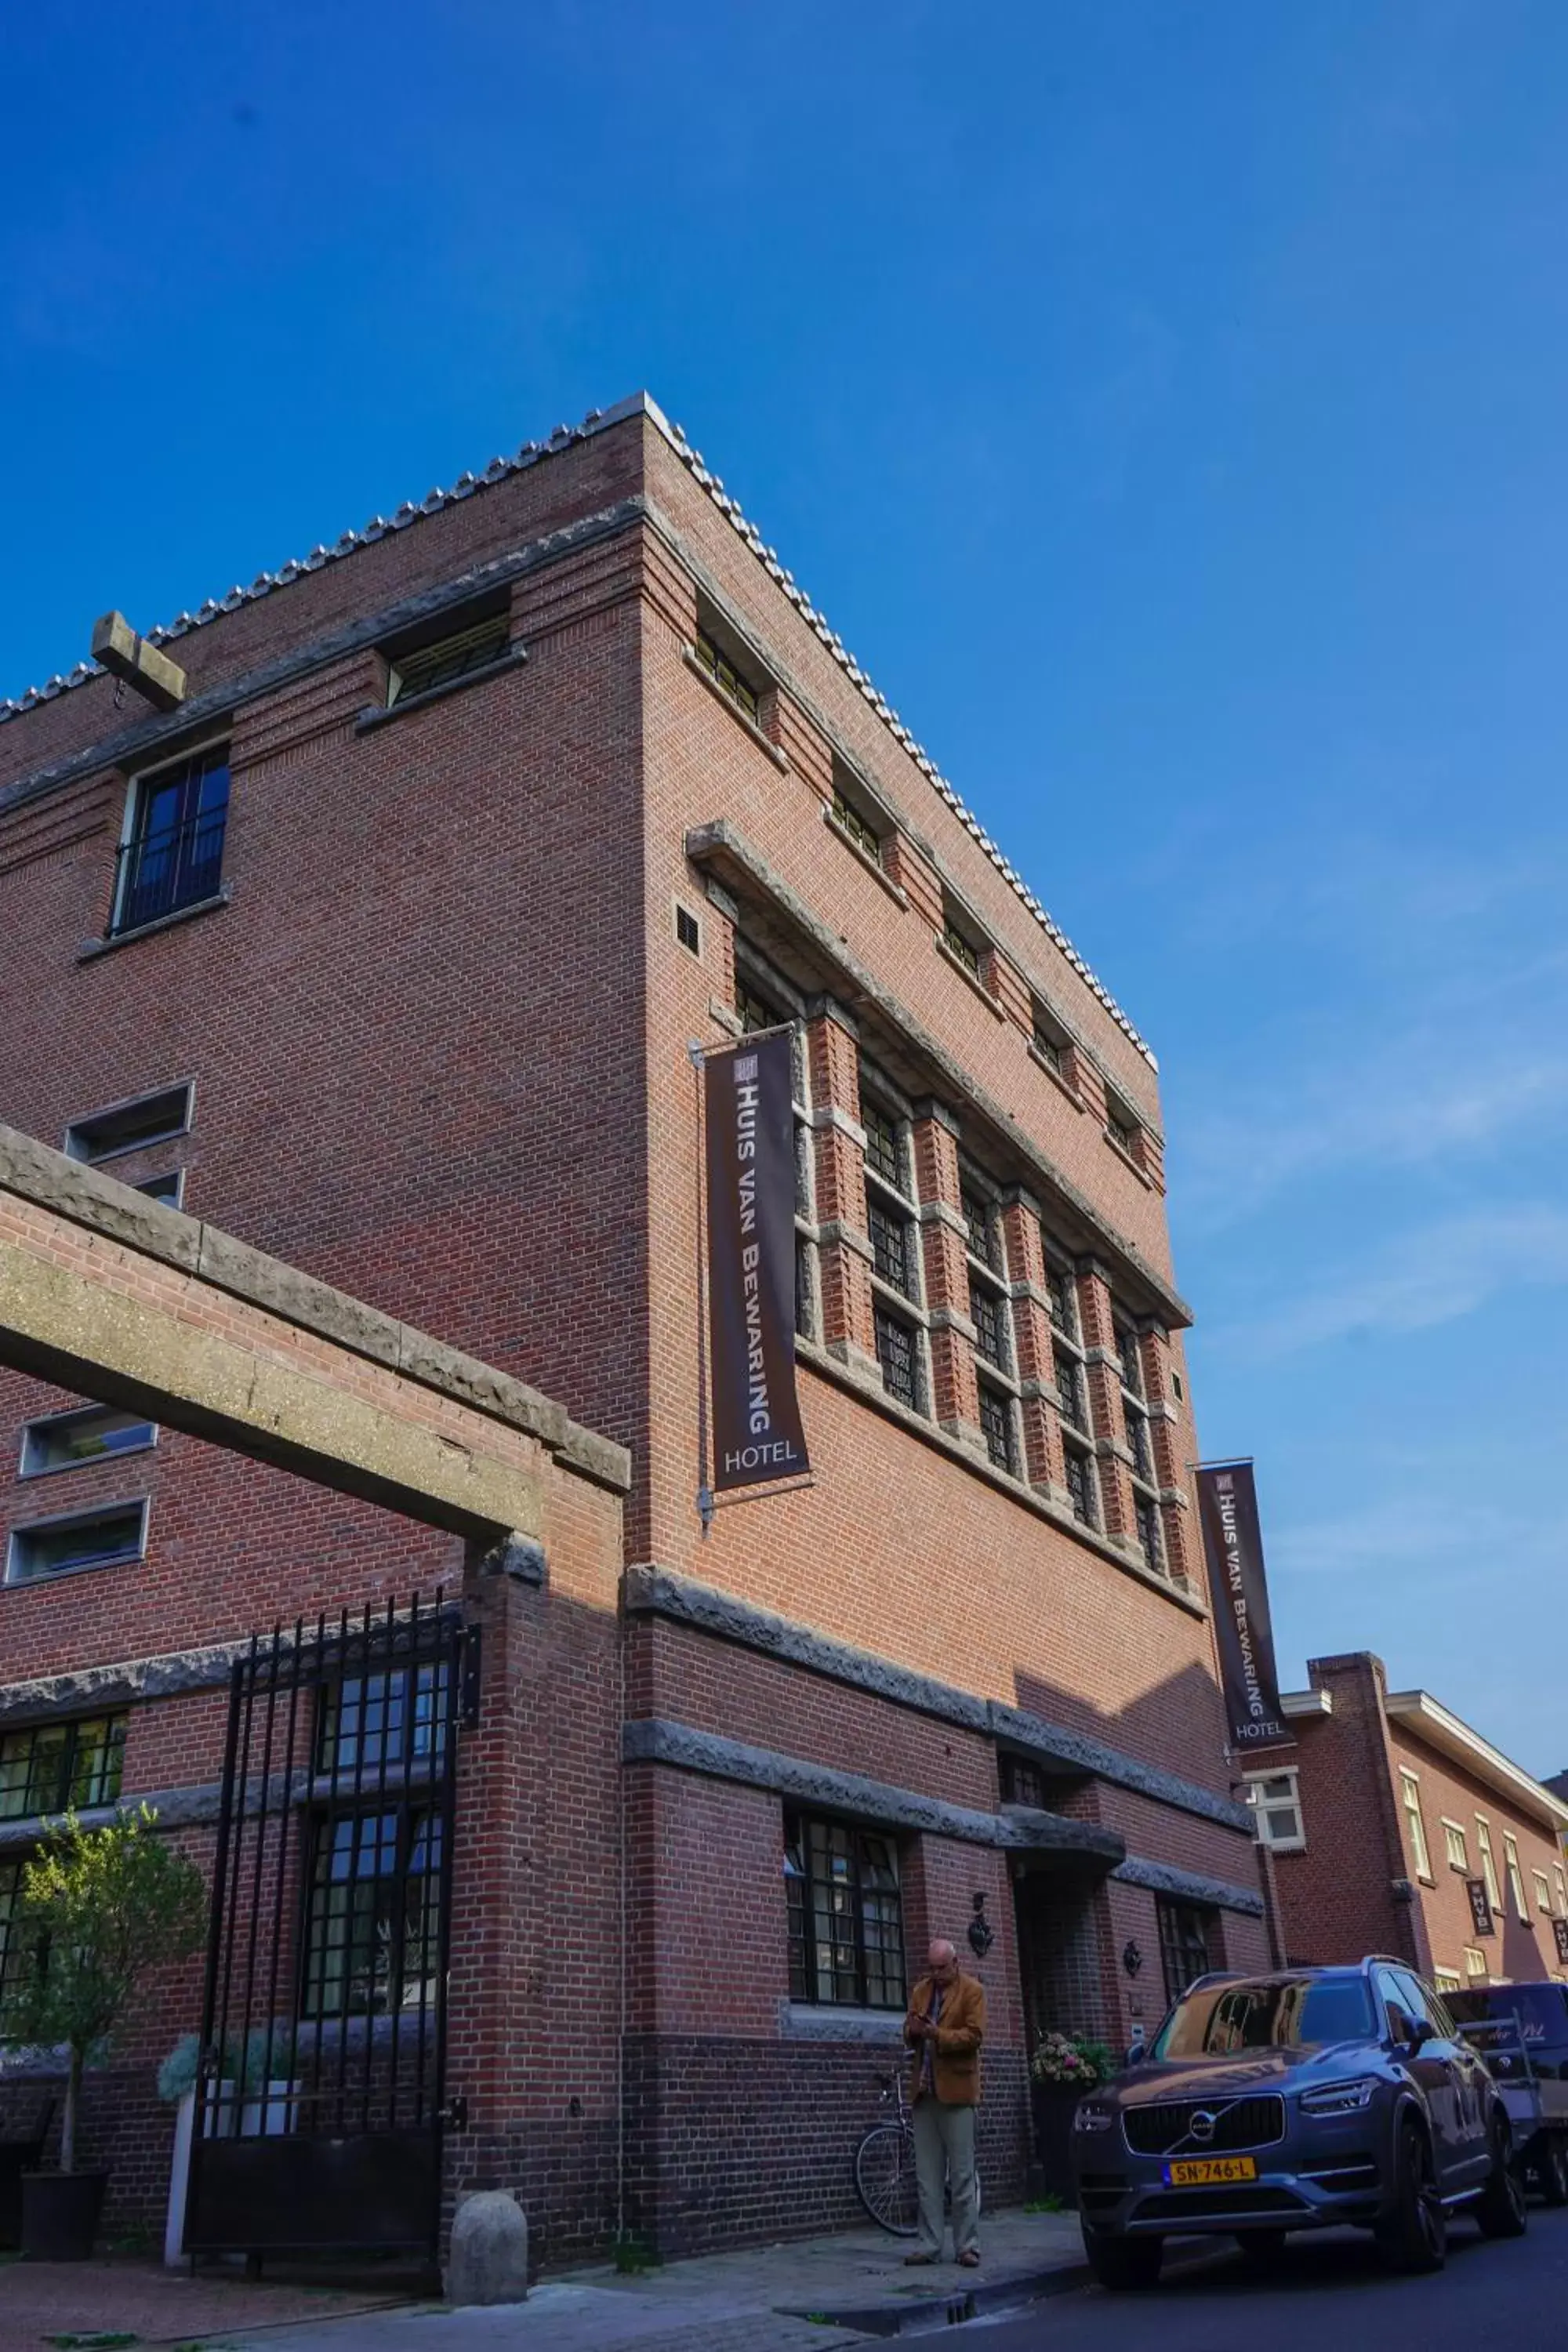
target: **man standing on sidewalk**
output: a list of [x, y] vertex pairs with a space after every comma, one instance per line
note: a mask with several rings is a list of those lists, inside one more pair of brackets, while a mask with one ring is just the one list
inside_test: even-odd
[[931, 2264], [940, 2260], [942, 2249], [944, 2184], [951, 2184], [955, 2256], [962, 2267], [974, 2268], [980, 2261], [977, 2241], [978, 2203], [974, 2151], [975, 2111], [980, 2091], [980, 2051], [985, 2026], [985, 1995], [980, 1983], [960, 1972], [954, 1946], [938, 1939], [928, 1948], [928, 1973], [915, 1984], [903, 2035], [915, 2055], [911, 2093], [921, 2246], [905, 2260], [911, 2264]]

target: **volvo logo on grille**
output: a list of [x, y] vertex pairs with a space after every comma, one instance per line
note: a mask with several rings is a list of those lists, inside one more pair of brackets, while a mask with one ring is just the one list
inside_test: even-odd
[[1200, 2109], [1194, 2112], [1189, 2120], [1188, 2131], [1190, 2138], [1200, 2145], [1207, 2145], [1213, 2140], [1216, 2126], [1216, 2118], [1211, 2112]]

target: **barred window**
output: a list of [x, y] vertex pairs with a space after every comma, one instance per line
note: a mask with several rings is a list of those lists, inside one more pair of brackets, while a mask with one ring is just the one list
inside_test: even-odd
[[758, 692], [740, 673], [710, 636], [699, 630], [696, 637], [694, 650], [697, 660], [722, 692], [754, 722], [759, 719], [760, 704]]
[[906, 1221], [887, 1210], [878, 1199], [868, 1202], [868, 1223], [875, 1269], [880, 1278], [907, 1297], [911, 1295], [911, 1286], [908, 1226]]
[[121, 1713], [28, 1727], [0, 1737], [0, 1821], [112, 1804], [120, 1795], [128, 1715]]
[[0, 1861], [0, 2014], [4, 2011], [8, 1998], [16, 1990], [20, 1970], [23, 1944], [21, 1908], [24, 1861]]
[[813, 1254], [808, 1244], [797, 1236], [795, 1249], [795, 1329], [797, 1337], [809, 1339], [816, 1335], [816, 1305], [812, 1262]]
[[1048, 1257], [1046, 1262], [1046, 1284], [1051, 1320], [1065, 1336], [1076, 1338], [1078, 1329], [1075, 1290], [1072, 1276]]
[[1137, 1334], [1131, 1327], [1119, 1322], [1115, 1328], [1116, 1344], [1121, 1364], [1123, 1385], [1135, 1395], [1142, 1396], [1143, 1392], [1140, 1350]]
[[896, 1317], [879, 1306], [873, 1309], [876, 1350], [887, 1392], [911, 1409], [919, 1410], [913, 1330]]
[[1046, 1024], [1041, 1015], [1036, 1012], [1033, 1027], [1033, 1044], [1037, 1052], [1058, 1076], [1063, 1072], [1063, 1049], [1061, 1041]]
[[1045, 1777], [1039, 1766], [1035, 1762], [1004, 1752], [998, 1759], [1000, 1790], [1003, 1802], [1039, 1809], [1046, 1808]]
[[321, 1710], [318, 1768], [322, 1773], [381, 1773], [384, 1768], [395, 1769], [428, 1759], [439, 1752], [449, 1709], [448, 1676], [443, 1664], [432, 1664], [416, 1668], [344, 1679], [328, 1691]]
[[902, 1140], [897, 1121], [875, 1104], [862, 1100], [861, 1121], [867, 1136], [866, 1164], [871, 1171], [900, 1191], [905, 1190]]
[[509, 650], [510, 614], [504, 610], [468, 627], [389, 659], [388, 704], [393, 706], [451, 683], [499, 660]]
[[949, 950], [971, 975], [979, 978], [981, 967], [980, 949], [961, 926], [956, 917], [950, 911], [945, 911], [942, 936]]
[[1167, 2001], [1174, 2001], [1190, 1985], [1211, 1969], [1211, 1929], [1213, 1915], [1205, 1908], [1157, 1896], [1156, 1901], [1158, 1928]]
[[795, 2000], [886, 2010], [900, 2010], [906, 1997], [900, 1883], [895, 1843], [884, 1834], [861, 1831], [844, 1823], [787, 1812], [784, 1823], [791, 1998]]
[[1134, 1475], [1147, 1480], [1152, 1476], [1152, 1457], [1146, 1416], [1124, 1402], [1124, 1422], [1128, 1444], [1132, 1456]]
[[433, 2010], [439, 1995], [442, 1821], [431, 1809], [406, 1807], [324, 1819], [315, 1824], [304, 1942], [305, 1961], [300, 2013], [307, 2019], [385, 2014], [405, 2009]]
[[988, 1456], [994, 1466], [1012, 1473], [1016, 1467], [1010, 1402], [1005, 1395], [983, 1382], [979, 1388], [979, 1416]]
[[1076, 1359], [1058, 1349], [1054, 1357], [1055, 1375], [1061, 1419], [1075, 1428], [1087, 1428], [1084, 1402], [1082, 1369]]
[[1139, 1127], [1135, 1116], [1112, 1101], [1108, 1105], [1107, 1124], [1108, 1132], [1118, 1146], [1131, 1157], [1136, 1157], [1139, 1135]]
[[735, 1010], [745, 1034], [783, 1025], [784, 1016], [743, 978], [737, 974], [735, 985]]
[[1070, 1503], [1074, 1517], [1088, 1527], [1097, 1526], [1092, 1462], [1088, 1453], [1069, 1444], [1064, 1447], [1064, 1473]]
[[876, 862], [881, 863], [882, 847], [881, 839], [874, 828], [840, 790], [835, 787], [831, 806], [834, 820], [849, 837]]
[[1139, 1543], [1146, 1564], [1152, 1571], [1159, 1572], [1162, 1566], [1162, 1556], [1158, 1506], [1152, 1499], [1135, 1491], [1133, 1499], [1136, 1528]]
[[994, 1219], [990, 1203], [966, 1186], [961, 1189], [961, 1203], [966, 1229], [967, 1245], [971, 1253], [989, 1265], [995, 1266], [997, 1260]]
[[974, 1325], [976, 1351], [984, 1360], [1002, 1370], [1007, 1370], [1003, 1303], [996, 1294], [972, 1279], [970, 1286], [971, 1318]]

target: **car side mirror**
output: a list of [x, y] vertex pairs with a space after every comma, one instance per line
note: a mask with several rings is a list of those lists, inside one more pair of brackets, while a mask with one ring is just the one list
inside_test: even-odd
[[1417, 2018], [1410, 2021], [1406, 2044], [1411, 2055], [1415, 2055], [1430, 2041], [1435, 2038], [1436, 2029], [1430, 2021], [1423, 2018]]

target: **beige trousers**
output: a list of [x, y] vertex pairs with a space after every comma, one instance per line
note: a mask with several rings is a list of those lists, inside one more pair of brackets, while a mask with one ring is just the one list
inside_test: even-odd
[[975, 2109], [972, 2105], [944, 2105], [931, 2095], [919, 2096], [912, 2112], [919, 2209], [920, 2251], [940, 2258], [943, 2243], [944, 2187], [951, 2187], [955, 2256], [977, 2246], [978, 2210], [974, 2153]]

